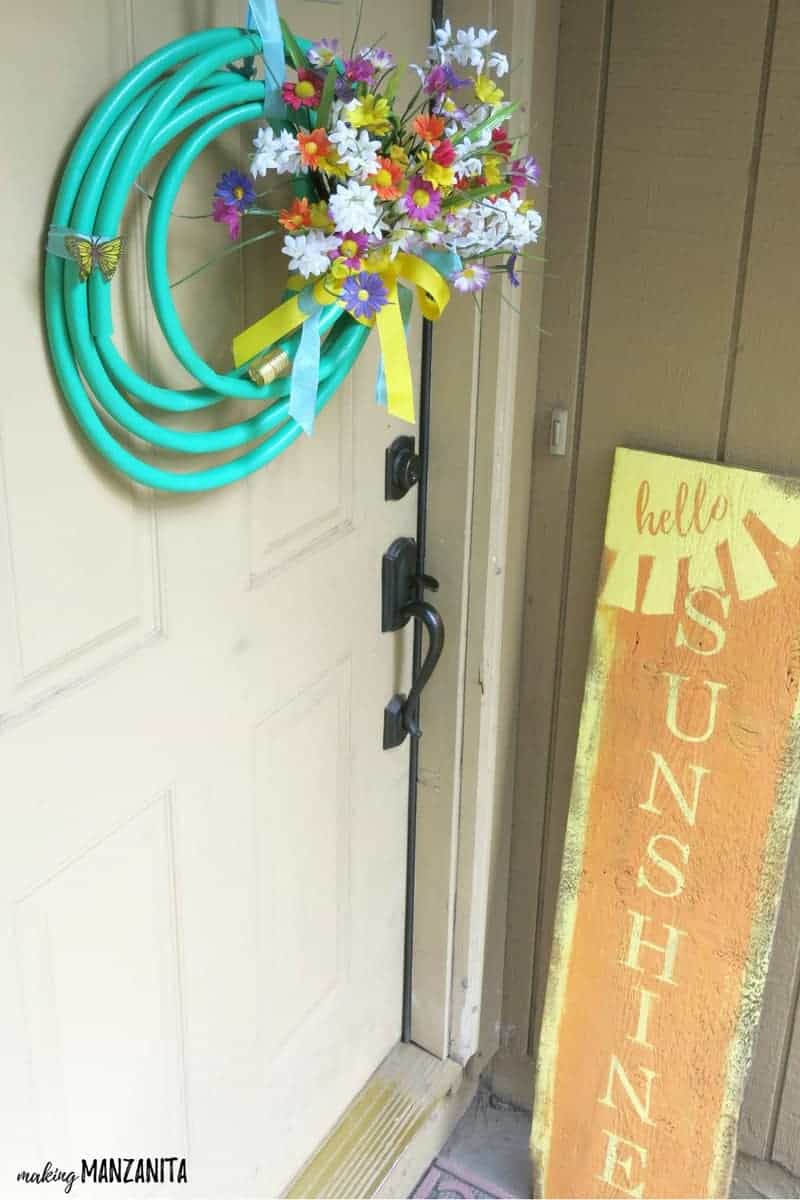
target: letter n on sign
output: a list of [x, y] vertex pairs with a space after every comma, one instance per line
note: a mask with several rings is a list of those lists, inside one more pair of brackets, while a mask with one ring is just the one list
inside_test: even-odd
[[756, 1030], [800, 785], [800, 482], [727, 467], [620, 449], [616, 454], [606, 528], [604, 561], [580, 729], [537, 1071], [532, 1141], [537, 1193], [549, 1197], [712, 1197], [728, 1195], [742, 1094]]

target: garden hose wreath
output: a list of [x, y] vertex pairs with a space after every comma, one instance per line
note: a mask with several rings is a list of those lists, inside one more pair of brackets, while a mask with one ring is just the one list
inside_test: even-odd
[[[499, 74], [505, 57], [487, 50], [494, 33], [440, 30], [420, 75], [419, 106], [398, 118], [393, 111], [398, 72], [388, 52], [372, 47], [342, 62], [333, 43], [297, 40], [277, 18], [273, 0], [259, 0], [255, 29], [215, 28], [181, 38], [141, 60], [103, 99], [80, 134], [64, 170], [52, 215], [45, 266], [45, 314], [52, 359], [65, 399], [89, 441], [114, 467], [142, 485], [166, 491], [195, 492], [233, 483], [269, 462], [307, 431], [349, 372], [374, 326], [382, 349], [377, 395], [393, 414], [413, 421], [413, 393], [405, 336], [414, 291], [424, 315], [438, 318], [449, 299], [449, 282], [462, 291], [475, 291], [490, 278], [485, 256], [503, 255], [502, 270], [516, 283], [515, 262], [523, 246], [535, 240], [542, 220], [523, 196], [525, 184], [537, 181], [534, 159], [512, 157], [513, 145], [503, 123], [514, 110], [485, 71], [493, 61]], [[218, 373], [199, 354], [180, 325], [167, 271], [169, 223], [181, 184], [198, 155], [226, 130], [268, 118], [256, 137], [251, 176], [226, 171], [215, 193], [213, 219], [228, 226], [233, 240], [252, 199], [252, 177], [273, 170], [294, 177], [296, 195], [290, 209], [277, 213], [291, 270], [283, 303], [234, 339], [232, 370]], [[110, 288], [124, 245], [118, 234], [127, 200], [145, 166], [178, 138], [151, 198], [146, 237], [147, 276], [153, 309], [173, 355], [198, 383], [187, 391], [162, 387], [142, 377], [123, 357], [113, 341]], [[254, 415], [220, 429], [173, 429], [156, 416], [209, 410], [231, 398], [253, 402]], [[199, 469], [169, 469], [132, 452], [129, 434], [153, 448], [183, 456], [227, 452], [227, 460]], [[461, 79], [453, 68], [466, 56], [479, 71], [477, 80]], [[473, 104], [459, 107], [452, 95], [473, 83]], [[249, 66], [256, 55], [264, 55], [265, 79], [253, 79]], [[283, 83], [285, 56], [297, 71], [297, 83]]]

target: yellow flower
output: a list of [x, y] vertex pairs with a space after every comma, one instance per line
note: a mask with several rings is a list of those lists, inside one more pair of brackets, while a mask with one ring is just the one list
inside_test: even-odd
[[391, 126], [388, 117], [391, 110], [389, 101], [383, 97], [377, 97], [371, 93], [367, 93], [351, 107], [346, 110], [348, 123], [355, 128], [364, 128], [379, 134], [389, 133]]
[[483, 75], [479, 75], [475, 81], [475, 95], [480, 102], [492, 105], [496, 105], [500, 103], [504, 97], [504, 93], [494, 82], [489, 76]]
[[322, 200], [310, 205], [311, 221], [311, 227], [328, 231], [334, 229], [334, 223], [330, 218], [327, 203]]
[[450, 97], [446, 97], [441, 104], [441, 110], [451, 114], [457, 111], [457, 106], [454, 100]]
[[341, 162], [338, 153], [335, 149], [331, 149], [326, 156], [318, 160], [319, 169], [323, 170], [327, 174], [339, 178], [347, 177], [348, 173], [346, 165]]
[[347, 264], [343, 258], [339, 258], [334, 261], [330, 269], [329, 273], [334, 279], [341, 280], [345, 279], [351, 274], [356, 273]]
[[498, 156], [494, 155], [487, 155], [483, 161], [484, 169], [483, 173], [487, 186], [499, 185], [503, 179], [500, 167], [503, 160]]
[[453, 166], [445, 167], [435, 162], [427, 156], [422, 156], [421, 160], [422, 164], [420, 171], [421, 176], [435, 188], [443, 191], [453, 188], [455, 184], [455, 172]]
[[389, 149], [388, 156], [391, 160], [406, 168], [409, 163], [409, 158], [407, 152], [398, 144], [393, 144]]
[[385, 248], [380, 248], [371, 252], [366, 258], [364, 264], [364, 268], [368, 271], [379, 273], [387, 269], [391, 261], [391, 255], [389, 250]]

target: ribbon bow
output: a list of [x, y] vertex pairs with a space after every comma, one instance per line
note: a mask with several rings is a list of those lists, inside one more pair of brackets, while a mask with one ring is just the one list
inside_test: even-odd
[[[421, 311], [428, 320], [438, 320], [449, 301], [450, 291], [445, 276], [460, 268], [458, 257], [450, 252], [426, 251], [419, 256], [400, 252], [393, 261], [378, 257], [365, 263], [365, 268], [380, 276], [387, 290], [387, 302], [373, 318], [352, 318], [377, 329], [381, 352], [381, 365], [376, 392], [379, 403], [385, 403], [389, 414], [412, 424], [414, 420], [414, 387], [407, 347], [406, 331], [411, 309], [409, 287], [415, 289]], [[318, 383], [322, 336], [340, 316], [333, 307], [344, 308], [344, 304], [336, 292], [327, 285], [324, 277], [309, 284], [295, 276], [288, 281], [288, 287], [298, 292], [234, 338], [233, 357], [237, 368], [251, 361], [302, 326], [301, 339], [293, 363], [290, 391], [289, 413], [308, 434], [312, 433]]]

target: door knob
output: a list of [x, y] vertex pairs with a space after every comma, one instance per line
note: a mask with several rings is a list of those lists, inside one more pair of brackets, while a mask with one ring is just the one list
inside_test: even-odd
[[407, 736], [421, 737], [422, 733], [419, 722], [419, 706], [422, 691], [428, 682], [441, 656], [445, 638], [444, 622], [438, 610], [430, 603], [418, 597], [424, 588], [438, 589], [438, 582], [431, 576], [416, 574], [417, 543], [411, 538], [397, 538], [383, 556], [382, 571], [383, 596], [382, 609], [382, 631], [387, 632], [401, 629], [412, 619], [420, 621], [428, 632], [428, 651], [408, 694], [397, 693], [388, 701], [384, 713], [383, 749], [389, 749], [401, 745]]

